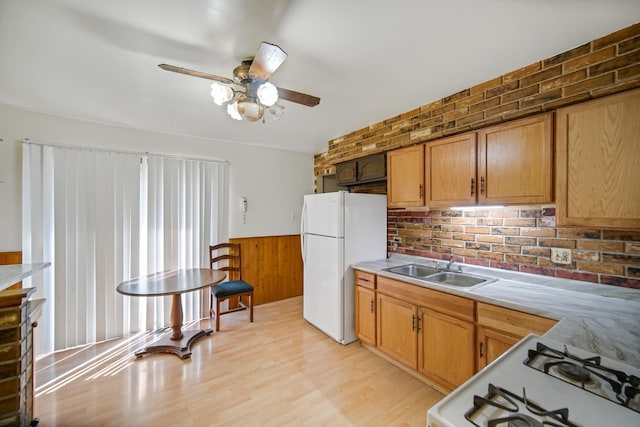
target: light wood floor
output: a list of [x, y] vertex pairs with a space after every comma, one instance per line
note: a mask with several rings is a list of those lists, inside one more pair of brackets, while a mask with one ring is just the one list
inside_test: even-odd
[[[191, 359], [182, 360], [172, 354], [152, 354], [136, 360], [133, 353], [150, 335], [141, 335], [53, 354], [39, 359], [36, 364], [36, 414], [42, 427], [55, 426], [273, 426], [294, 425], [317, 426], [426, 426], [426, 410], [444, 396], [356, 343], [342, 347], [309, 324], [302, 318], [302, 297], [298, 297], [255, 307], [255, 323], [249, 323], [246, 311], [222, 316], [221, 331], [196, 343]], [[207, 319], [202, 321], [202, 327], [210, 327]]]

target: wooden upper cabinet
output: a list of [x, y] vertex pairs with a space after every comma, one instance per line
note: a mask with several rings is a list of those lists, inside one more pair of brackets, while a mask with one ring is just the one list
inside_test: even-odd
[[354, 184], [357, 180], [357, 164], [355, 160], [346, 162], [340, 163], [336, 165], [336, 182], [340, 185]]
[[425, 161], [426, 165], [425, 176], [427, 205], [431, 207], [444, 207], [470, 205], [474, 205], [476, 201], [476, 133], [474, 132], [441, 139], [425, 145]]
[[387, 152], [387, 172], [388, 176], [387, 187], [388, 206], [393, 208], [396, 207], [420, 207], [425, 205], [424, 190], [424, 144], [421, 144]]
[[385, 179], [386, 177], [386, 154], [384, 153], [369, 156], [357, 160], [357, 180], [362, 183]]
[[553, 113], [542, 114], [478, 130], [478, 204], [511, 204], [548, 203], [553, 201], [553, 182], [552, 178], [553, 146], [552, 142], [553, 132]]
[[640, 89], [625, 92], [559, 109], [556, 118], [556, 181], [557, 202], [556, 206], [557, 226], [583, 226], [590, 227], [636, 229], [640, 228]]
[[336, 164], [336, 180], [339, 185], [351, 185], [378, 181], [386, 179], [386, 153], [380, 153]]

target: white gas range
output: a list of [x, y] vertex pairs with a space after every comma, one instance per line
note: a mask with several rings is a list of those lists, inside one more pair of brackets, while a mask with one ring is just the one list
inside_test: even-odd
[[488, 427], [497, 426], [524, 427], [561, 426], [578, 427], [597, 426], [640, 427], [640, 368], [602, 357], [548, 338], [531, 334], [522, 340], [506, 353], [442, 400], [428, 411], [427, 422], [428, 427]]

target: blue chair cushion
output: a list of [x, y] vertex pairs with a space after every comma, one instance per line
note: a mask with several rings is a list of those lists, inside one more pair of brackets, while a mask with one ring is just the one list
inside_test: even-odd
[[248, 292], [252, 292], [254, 290], [253, 286], [242, 280], [233, 281], [223, 282], [215, 285], [211, 287], [212, 291], [216, 298], [220, 298]]

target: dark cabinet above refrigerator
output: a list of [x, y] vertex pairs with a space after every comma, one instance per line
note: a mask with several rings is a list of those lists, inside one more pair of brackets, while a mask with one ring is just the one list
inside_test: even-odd
[[336, 164], [336, 178], [337, 184], [350, 186], [359, 184], [385, 180], [386, 178], [386, 153], [379, 153], [373, 155], [340, 163]]

